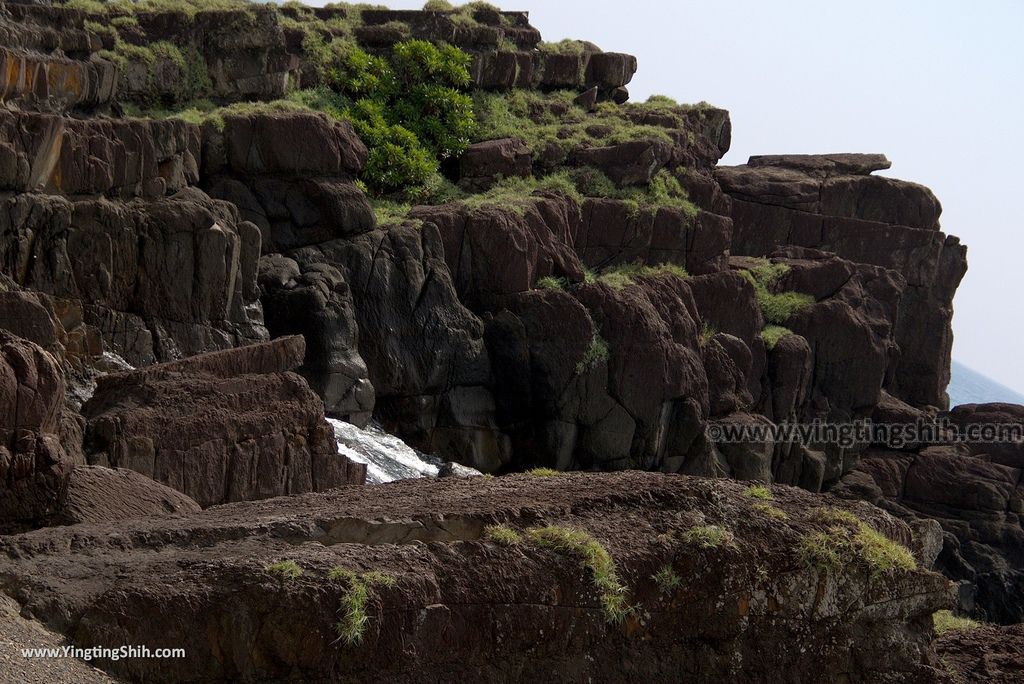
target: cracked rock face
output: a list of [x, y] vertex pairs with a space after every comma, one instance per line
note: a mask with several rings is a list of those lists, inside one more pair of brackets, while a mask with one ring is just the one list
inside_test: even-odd
[[[222, 681], [293, 676], [368, 681], [415, 681], [424, 675], [498, 682], [512, 677], [674, 680], [682, 676], [745, 681], [783, 679], [797, 671], [860, 682], [920, 678], [933, 673], [928, 648], [931, 613], [950, 602], [947, 581], [924, 570], [876, 573], [856, 559], [829, 573], [804, 565], [798, 554], [802, 538], [828, 529], [820, 510], [837, 502], [786, 488], [775, 489], [772, 505], [788, 516], [784, 522], [767, 518], [741, 484], [662, 475], [632, 474], [421, 481], [217, 507], [186, 518], [126, 522], [113, 526], [94, 523], [0, 539], [0, 578], [27, 613], [84, 646], [120, 641], [187, 648], [188, 658], [158, 663], [136, 659], [101, 663], [112, 674], [150, 681]], [[591, 571], [574, 555], [530, 541], [529, 530], [546, 525], [582, 530], [611, 554], [630, 612], [621, 623], [609, 622]], [[347, 646], [335, 632], [351, 580], [328, 578], [335, 566], [357, 573], [381, 572], [392, 579], [371, 587], [360, 643]], [[910, 539], [908, 527], [862, 503], [850, 509], [869, 523], [902, 542]], [[501, 523], [525, 536], [509, 547], [490, 540], [484, 527]], [[295, 562], [303, 574], [289, 578], [267, 568], [283, 561]], [[721, 529], [718, 544], [703, 544], [694, 530]], [[679, 580], [660, 583], [651, 578], [660, 571]], [[800, 644], [800, 648], [765, 648], [770, 644]]]

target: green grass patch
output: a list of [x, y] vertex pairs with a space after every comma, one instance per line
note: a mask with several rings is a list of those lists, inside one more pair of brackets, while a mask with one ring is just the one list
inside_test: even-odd
[[715, 525], [707, 526], [695, 526], [686, 531], [682, 536], [683, 540], [702, 549], [714, 549], [734, 545], [734, 538], [731, 532], [722, 527]]
[[714, 336], [718, 332], [715, 327], [707, 323], [704, 323], [699, 334], [699, 342], [701, 346], [706, 345]]
[[519, 532], [508, 526], [504, 525], [490, 525], [484, 528], [483, 535], [485, 539], [506, 546], [510, 546], [518, 544], [523, 541], [523, 537]]
[[567, 290], [569, 286], [569, 282], [565, 277], [546, 276], [539, 279], [536, 284], [536, 288], [541, 289], [552, 289]]
[[376, 571], [360, 573], [336, 566], [328, 572], [328, 580], [347, 582], [349, 586], [340, 603], [340, 619], [335, 625], [335, 630], [340, 640], [349, 645], [357, 644], [362, 641], [369, 618], [367, 611], [367, 606], [373, 589], [380, 586], [389, 587], [395, 585], [395, 580], [392, 576]]
[[941, 635], [951, 631], [962, 631], [971, 630], [983, 626], [982, 623], [969, 618], [955, 615], [949, 610], [940, 610], [933, 614], [933, 620], [934, 628], [937, 634]]
[[744, 492], [745, 497], [759, 499], [765, 501], [771, 501], [775, 499], [771, 491], [768, 487], [761, 485], [754, 485], [747, 488]]
[[563, 472], [555, 469], [543, 467], [540, 467], [527, 470], [525, 474], [536, 477], [555, 477], [563, 475]]
[[662, 263], [652, 266], [647, 265], [639, 261], [632, 263], [619, 265], [605, 269], [596, 276], [596, 280], [616, 290], [622, 289], [636, 284], [636, 278], [656, 277], [666, 275], [680, 278], [687, 278], [689, 274], [684, 268], [678, 265], [669, 263]]
[[577, 559], [583, 567], [591, 573], [593, 583], [600, 597], [602, 610], [608, 622], [614, 624], [621, 623], [631, 610], [626, 604], [626, 588], [619, 580], [613, 558], [604, 546], [584, 531], [556, 526], [547, 526], [528, 530], [528, 537], [534, 543], [557, 553]]
[[786, 512], [766, 502], [758, 502], [753, 505], [754, 510], [776, 520], [787, 520], [789, 517]]
[[304, 575], [303, 569], [293, 560], [285, 560], [266, 566], [266, 571], [276, 575], [283, 579], [292, 580]]
[[511, 210], [521, 215], [540, 198], [537, 192], [555, 192], [569, 197], [578, 203], [584, 200], [566, 173], [560, 172], [537, 178], [532, 177], [522, 178], [518, 177], [501, 179], [491, 188], [484, 192], [464, 197], [458, 202], [471, 209], [493, 207]]
[[776, 325], [767, 325], [761, 331], [760, 336], [768, 350], [774, 349], [780, 340], [784, 337], [795, 333], [784, 327]]
[[600, 363], [606, 361], [609, 357], [609, 349], [607, 343], [599, 334], [595, 333], [593, 337], [590, 345], [578, 363], [575, 370], [577, 375], [581, 375], [597, 366]]
[[774, 293], [773, 288], [777, 281], [789, 271], [789, 266], [782, 263], [772, 263], [765, 259], [760, 259], [758, 264], [748, 269], [740, 270], [741, 274], [753, 285], [759, 305], [766, 321], [780, 327], [794, 314], [816, 302], [812, 296], [791, 291]]
[[798, 556], [805, 566], [824, 572], [837, 572], [853, 561], [859, 561], [866, 565], [873, 575], [912, 571], [918, 567], [909, 550], [885, 536], [849, 511], [833, 508], [825, 508], [816, 511], [815, 517], [831, 524], [828, 530], [808, 534], [801, 541], [798, 551]]

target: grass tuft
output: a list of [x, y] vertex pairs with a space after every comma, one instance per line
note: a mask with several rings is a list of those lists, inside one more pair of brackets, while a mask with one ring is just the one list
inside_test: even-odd
[[565, 277], [546, 276], [539, 279], [536, 284], [536, 288], [541, 289], [554, 289], [567, 290], [569, 286], [569, 282]]
[[826, 508], [816, 511], [816, 518], [834, 524], [826, 531], [819, 531], [806, 535], [801, 541], [798, 551], [798, 556], [805, 566], [824, 572], [837, 572], [854, 560], [858, 560], [866, 565], [873, 576], [877, 575], [912, 571], [917, 568], [916, 562], [909, 550], [885, 536], [849, 511], [833, 508]]
[[604, 546], [584, 531], [556, 526], [547, 526], [528, 530], [529, 540], [538, 545], [550, 549], [560, 554], [576, 558], [592, 575], [592, 580], [599, 594], [603, 613], [607, 622], [614, 624], [621, 623], [631, 610], [626, 604], [626, 588], [619, 580], [613, 558]]
[[934, 628], [937, 634], [941, 635], [951, 631], [962, 631], [971, 630], [982, 626], [982, 623], [966, 617], [954, 615], [950, 610], [940, 610], [933, 614], [933, 620]]
[[[777, 326], [784, 324], [791, 316], [815, 302], [814, 298], [807, 294], [790, 291], [784, 292], [773, 292], [773, 285], [791, 269], [787, 264], [770, 262], [766, 259], [759, 259], [757, 265], [739, 272], [753, 285], [758, 302], [766, 321]], [[776, 335], [775, 342], [783, 335], [774, 330], [770, 335]]]
[[303, 575], [304, 571], [295, 561], [289, 560], [285, 560], [266, 566], [265, 569], [269, 572], [277, 575], [283, 579], [295, 579]]
[[745, 497], [760, 499], [766, 501], [771, 501], [775, 499], [771, 491], [768, 487], [761, 485], [755, 485], [747, 488], [744, 492]]
[[679, 587], [682, 581], [678, 574], [674, 570], [670, 564], [666, 564], [656, 573], [652, 577], [662, 594], [669, 594]]
[[483, 535], [485, 539], [506, 546], [510, 546], [518, 544], [523, 541], [523, 537], [519, 532], [508, 526], [504, 525], [490, 525], [484, 528]]
[[606, 361], [609, 357], [609, 349], [607, 344], [601, 336], [595, 332], [590, 345], [577, 365], [575, 370], [577, 375], [581, 375], [597, 366], [600, 363]]
[[784, 336], [795, 334], [787, 328], [776, 325], [767, 325], [761, 331], [760, 336], [768, 350], [772, 350]]
[[333, 567], [328, 574], [328, 579], [334, 581], [346, 581], [350, 586], [340, 602], [340, 619], [335, 625], [335, 630], [340, 640], [349, 645], [357, 644], [362, 641], [369, 618], [366, 608], [373, 588], [381, 586], [388, 587], [395, 585], [394, 577], [378, 571], [370, 571], [362, 574], [340, 567]]
[[682, 536], [685, 541], [700, 548], [705, 549], [719, 548], [725, 546], [734, 546], [734, 538], [731, 532], [719, 526], [713, 525], [709, 526], [695, 526], [686, 531]]
[[527, 470], [525, 474], [536, 477], [555, 477], [563, 475], [563, 472], [555, 469], [543, 467], [540, 467]]
[[789, 519], [788, 513], [768, 503], [760, 502], [753, 505], [753, 509], [776, 520], [785, 520]]

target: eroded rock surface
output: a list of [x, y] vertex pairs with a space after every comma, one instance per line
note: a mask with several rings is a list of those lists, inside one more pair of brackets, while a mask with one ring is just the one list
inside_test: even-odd
[[[111, 674], [150, 681], [218, 681], [290, 677], [409, 681], [429, 676], [503, 682], [510, 677], [629, 679], [787, 679], [796, 671], [857, 681], [927, 679], [938, 665], [929, 651], [932, 612], [950, 603], [946, 579], [922, 570], [875, 573], [857, 557], [835, 571], [819, 571], [800, 560], [800, 540], [829, 528], [821, 511], [838, 501], [777, 487], [773, 504], [788, 517], [780, 522], [759, 510], [741, 483], [634, 473], [552, 477], [462, 478], [408, 482], [212, 508], [190, 517], [46, 530], [0, 540], [0, 586], [38, 620], [85, 646], [117, 641], [186, 648], [188, 656], [181, 660], [100, 662]], [[592, 574], [575, 555], [530, 542], [529, 531], [543, 525], [582, 530], [610, 553], [630, 611], [622, 622], [609, 622]], [[334, 629], [346, 614], [339, 603], [352, 589], [351, 580], [328, 578], [336, 566], [357, 573], [381, 572], [392, 580], [371, 586], [360, 642], [347, 646]], [[862, 503], [850, 509], [893, 539], [910, 540], [907, 526]], [[508, 547], [489, 540], [484, 529], [502, 523], [525, 537]], [[291, 560], [303, 573], [291, 579], [267, 567]], [[660, 585], [651, 577], [666, 568], [679, 581]], [[719, 542], [701, 543], [700, 530], [720, 530]], [[765, 649], [765, 643], [800, 643], [800, 648]]]

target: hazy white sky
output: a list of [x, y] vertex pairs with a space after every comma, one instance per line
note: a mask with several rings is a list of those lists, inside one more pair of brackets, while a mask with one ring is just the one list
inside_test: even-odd
[[[1019, 352], [1024, 335], [1021, 298], [1024, 294], [1024, 222], [1016, 204], [1024, 195], [1019, 168], [1024, 158], [1024, 3], [1020, 0], [844, 0], [664, 0], [490, 0], [504, 9], [526, 10], [546, 41], [569, 37], [590, 40], [606, 50], [636, 54], [640, 67], [629, 88], [636, 101], [658, 92], [685, 102], [706, 101], [731, 110], [734, 145], [722, 163], [739, 164], [755, 153], [884, 152], [894, 164], [888, 175], [930, 185], [943, 204], [942, 228], [967, 243], [970, 268], [956, 297], [954, 356], [963, 363], [1024, 393], [1024, 362]], [[420, 8], [423, 2], [385, 2], [393, 8]]]

